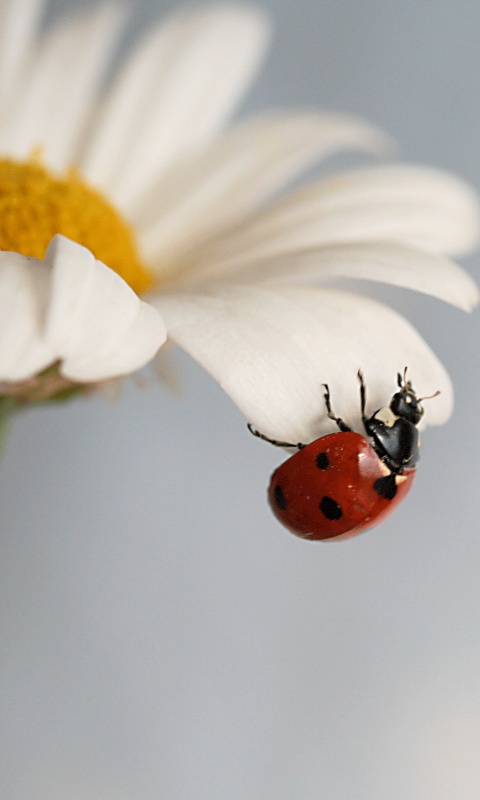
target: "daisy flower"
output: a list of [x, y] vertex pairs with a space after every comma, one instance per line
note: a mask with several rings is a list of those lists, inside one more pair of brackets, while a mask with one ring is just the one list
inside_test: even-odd
[[446, 370], [412, 326], [392, 309], [361, 294], [335, 288], [335, 278], [379, 281], [429, 294], [469, 311], [477, 301], [477, 287], [451, 257], [467, 253], [477, 243], [479, 214], [476, 196], [462, 181], [439, 171], [416, 166], [375, 166], [352, 170], [283, 193], [284, 189], [316, 160], [347, 148], [381, 155], [388, 139], [371, 126], [344, 114], [280, 112], [248, 119], [229, 128], [228, 123], [260, 65], [269, 36], [268, 21], [260, 10], [229, 3], [178, 11], [146, 33], [105, 84], [124, 21], [124, 7], [107, 3], [58, 21], [40, 33], [43, 0], [0, 0], [0, 324], [0, 393], [18, 403], [52, 397], [137, 370], [154, 356], [166, 337], [186, 350], [215, 377], [247, 417], [267, 435], [307, 442], [323, 431], [321, 383], [334, 386], [336, 411], [350, 421], [358, 420], [356, 373], [360, 366], [368, 379], [371, 402], [380, 406], [390, 394], [396, 373], [407, 364], [416, 387], [423, 396], [440, 389], [441, 397], [428, 408], [428, 423], [439, 424], [449, 418], [453, 393]]

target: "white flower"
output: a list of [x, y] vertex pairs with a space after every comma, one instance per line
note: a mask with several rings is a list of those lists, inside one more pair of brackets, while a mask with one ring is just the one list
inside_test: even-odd
[[[477, 303], [477, 290], [469, 276], [449, 258], [467, 252], [477, 243], [479, 214], [476, 196], [463, 182], [445, 173], [420, 167], [373, 166], [317, 181], [273, 200], [282, 188], [315, 160], [348, 147], [380, 154], [386, 144], [384, 135], [352, 117], [322, 113], [279, 113], [250, 119], [225, 132], [224, 128], [259, 66], [269, 32], [263, 13], [230, 3], [178, 12], [147, 34], [126, 59], [103, 96], [100, 89], [119, 34], [124, 11], [110, 4], [60, 22], [39, 39], [36, 30], [42, 0], [0, 0], [0, 154], [27, 165], [20, 209], [27, 208], [33, 176], [56, 198], [55, 213], [27, 209], [21, 235], [0, 222], [0, 246], [40, 258], [51, 236], [58, 232], [91, 249], [95, 256], [117, 272], [163, 316], [169, 336], [208, 369], [252, 422], [268, 435], [305, 442], [320, 434], [325, 420], [320, 384], [330, 383], [336, 411], [354, 424], [360, 415], [355, 374], [360, 367], [366, 375], [371, 405], [383, 405], [394, 389], [396, 373], [408, 365], [410, 378], [422, 396], [440, 389], [443, 394], [428, 406], [427, 422], [437, 424], [446, 421], [452, 409], [452, 388], [446, 371], [413, 327], [397, 313], [374, 300], [330, 286], [331, 279], [341, 278], [380, 281], [430, 294], [467, 311]], [[32, 348], [31, 375], [53, 357], [72, 381], [91, 381], [136, 368], [135, 357], [123, 362], [117, 353], [139, 352], [141, 336], [106, 308], [111, 299], [98, 282], [98, 319], [83, 342], [77, 332], [89, 323], [86, 302], [69, 321], [68, 316], [76, 274], [51, 296], [44, 339]], [[11, 319], [27, 342], [47, 290], [35, 276], [24, 290], [22, 322]], [[161, 325], [140, 305], [139, 316], [160, 335]], [[0, 220], [10, 218], [2, 206], [2, 175], [12, 167], [0, 161]], [[106, 326], [113, 335], [101, 345]], [[53, 248], [67, 248], [63, 238]], [[21, 263], [10, 255], [7, 264]]]

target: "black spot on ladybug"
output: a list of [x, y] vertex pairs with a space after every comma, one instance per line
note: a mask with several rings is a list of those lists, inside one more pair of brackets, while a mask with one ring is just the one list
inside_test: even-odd
[[279, 509], [283, 511], [287, 508], [287, 502], [284, 493], [282, 489], [279, 485], [276, 485], [274, 489], [274, 499], [276, 504]]
[[343, 512], [341, 506], [334, 500], [328, 496], [324, 496], [321, 501], [319, 505], [320, 509], [326, 518], [333, 521], [338, 520], [342, 517]]
[[324, 470], [328, 468], [330, 464], [328, 456], [326, 452], [321, 452], [323, 453], [319, 453], [316, 457], [316, 463], [317, 467], [321, 470]]
[[393, 473], [389, 475], [376, 480], [373, 486], [375, 492], [382, 497], [388, 500], [392, 500], [396, 495], [397, 491], [397, 487], [395, 477]]

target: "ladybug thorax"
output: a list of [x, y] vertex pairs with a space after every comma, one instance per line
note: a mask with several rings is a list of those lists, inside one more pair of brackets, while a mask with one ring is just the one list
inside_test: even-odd
[[387, 428], [392, 428], [395, 424], [399, 417], [394, 413], [390, 407], [384, 407], [376, 411], [372, 418], [372, 421], [377, 421], [383, 424]]
[[[379, 458], [395, 473], [401, 473], [406, 467], [413, 468], [419, 459], [419, 435], [415, 422], [406, 415], [397, 412], [403, 410], [401, 403], [393, 400], [390, 406], [378, 409], [373, 416], [365, 421], [366, 432], [373, 438], [373, 446]], [[406, 403], [408, 409], [411, 407]]]

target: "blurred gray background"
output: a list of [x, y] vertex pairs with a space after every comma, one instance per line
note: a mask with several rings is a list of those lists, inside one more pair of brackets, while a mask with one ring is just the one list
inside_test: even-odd
[[[174, 357], [183, 388], [178, 398], [153, 381], [144, 389], [131, 382], [116, 403], [95, 397], [58, 408], [29, 411], [16, 421], [2, 462], [0, 479], [1, 691], [1, 796], [6, 800], [456, 800], [478, 800], [480, 789], [480, 554], [478, 481], [480, 476], [478, 339], [480, 314], [469, 317], [425, 297], [384, 289], [375, 294], [388, 299], [415, 323], [449, 368], [457, 389], [456, 415], [446, 427], [428, 430], [413, 495], [383, 526], [349, 542], [320, 544], [299, 541], [278, 525], [265, 503], [265, 486], [282, 453], [251, 439], [242, 417], [214, 382], [181, 352]], [[480, 4], [471, 0], [436, 2], [368, 0], [264, 0], [275, 19], [276, 34], [271, 55], [243, 111], [282, 106], [325, 108], [359, 113], [389, 131], [400, 142], [402, 158], [452, 169], [480, 186]], [[136, 0], [131, 30], [137, 33], [178, 3]], [[80, 5], [59, 0], [52, 11]], [[478, 256], [468, 266], [480, 278]]]

